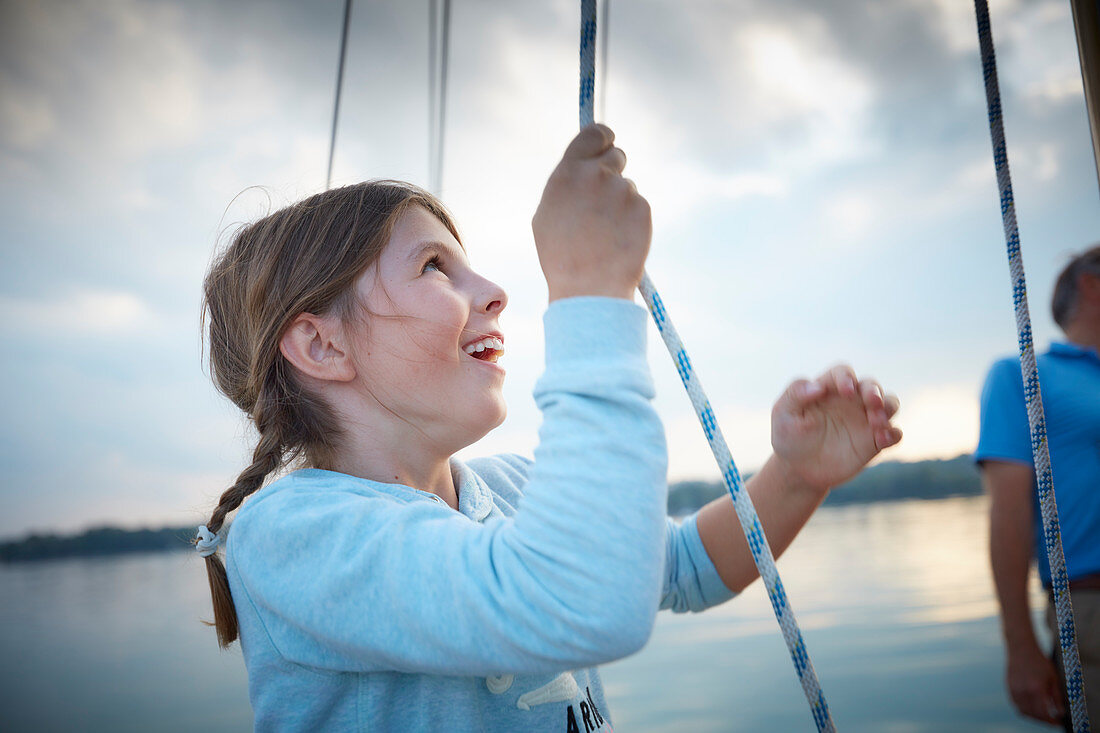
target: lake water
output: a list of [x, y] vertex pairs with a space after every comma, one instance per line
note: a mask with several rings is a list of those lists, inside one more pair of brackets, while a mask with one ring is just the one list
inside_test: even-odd
[[[1052, 729], [1017, 719], [1002, 688], [1003, 656], [986, 554], [986, 498], [977, 497], [821, 509], [779, 564], [781, 573], [839, 731], [1031, 731]], [[0, 565], [0, 731], [146, 731], [216, 733], [251, 729], [245, 670], [238, 646], [219, 652], [213, 631], [199, 623], [211, 616], [204, 564], [192, 553], [159, 553], [107, 558]], [[764, 591], [759, 583], [726, 605], [699, 615], [660, 614], [652, 640], [640, 654], [602, 668], [615, 731], [813, 731], [812, 719]], [[1037, 618], [1044, 599], [1035, 586], [1031, 595]]]

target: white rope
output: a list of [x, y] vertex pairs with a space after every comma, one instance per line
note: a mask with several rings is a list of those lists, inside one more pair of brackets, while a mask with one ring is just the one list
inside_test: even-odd
[[1059, 632], [1058, 639], [1061, 651], [1072, 723], [1075, 733], [1086, 733], [1090, 730], [1067, 574], [1061, 539], [1059, 518], [1055, 499], [1046, 428], [1027, 300], [1025, 275], [1022, 261], [1003, 123], [995, 54], [992, 39], [987, 0], [974, 0], [993, 153], [1001, 204], [1002, 218], [1010, 269], [1023, 383], [1039, 497], [1044, 539], [1050, 567], [1052, 589]]
[[[647, 272], [643, 274], [639, 288], [678, 371], [721, 471], [754, 560], [762, 578], [816, 725], [819, 731], [836, 731], [835, 727], [800, 630], [787, 598], [761, 524], [719, 427], [712, 409], [680, 339]], [[580, 122], [582, 128], [593, 123], [593, 98], [596, 25], [596, 0], [581, 0], [580, 79]]]

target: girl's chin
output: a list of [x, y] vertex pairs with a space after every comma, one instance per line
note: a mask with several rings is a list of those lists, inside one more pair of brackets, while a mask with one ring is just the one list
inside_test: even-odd
[[503, 423], [507, 415], [507, 408], [499, 389], [498, 388], [496, 398], [492, 405], [486, 404], [483, 410], [478, 411], [477, 418], [471, 426], [474, 432], [479, 432], [478, 436], [472, 443], [479, 439]]

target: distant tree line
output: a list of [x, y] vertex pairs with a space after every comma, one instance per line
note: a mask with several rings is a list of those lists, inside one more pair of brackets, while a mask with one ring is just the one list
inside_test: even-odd
[[[824, 503], [833, 506], [847, 504], [914, 499], [939, 499], [948, 497], [977, 495], [982, 493], [980, 475], [970, 456], [965, 454], [952, 459], [914, 462], [885, 462], [869, 467], [852, 480], [832, 490]], [[712, 500], [725, 494], [727, 490], [724, 482], [686, 481], [671, 485], [668, 503], [669, 513], [678, 516], [690, 514]], [[746, 483], [751, 474], [745, 476]]]
[[825, 501], [825, 505], [833, 505], [914, 499], [937, 499], [958, 496], [982, 495], [980, 472], [968, 453], [952, 459], [915, 462], [883, 462], [867, 469], [852, 480], [832, 491]]
[[[977, 495], [982, 491], [978, 472], [968, 454], [947, 460], [930, 460], [910, 463], [884, 462], [868, 468], [853, 480], [833, 490], [825, 501], [825, 505], [836, 505], [912, 499], [937, 499], [955, 496]], [[111, 527], [98, 527], [76, 535], [34, 534], [20, 540], [0, 543], [0, 561], [7, 562], [82, 556], [103, 556], [127, 553], [189, 549], [196, 527], [129, 530]], [[710, 501], [727, 493], [724, 483], [717, 481], [682, 481], [670, 486], [668, 508], [670, 514], [681, 516], [692, 513]]]
[[196, 529], [192, 527], [130, 530], [112, 527], [98, 527], [76, 535], [65, 536], [54, 534], [33, 534], [21, 540], [0, 543], [0, 561], [36, 560], [80, 556], [103, 556], [137, 552], [175, 550], [189, 548]]

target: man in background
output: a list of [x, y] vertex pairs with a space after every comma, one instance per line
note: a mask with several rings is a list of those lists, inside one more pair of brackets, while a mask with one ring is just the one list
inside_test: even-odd
[[[1006, 682], [1012, 701], [1021, 714], [1039, 720], [1069, 726], [1053, 602], [1050, 596], [1051, 577], [1043, 535], [1019, 359], [1014, 357], [1000, 360], [991, 367], [982, 392], [980, 437], [975, 459], [981, 468], [984, 487], [991, 498], [990, 549], [993, 576], [1000, 607], [1006, 654]], [[1052, 302], [1053, 316], [1067, 340], [1052, 343], [1048, 351], [1037, 357], [1056, 497], [1091, 725], [1100, 724], [1100, 245], [1073, 258], [1057, 279]], [[1053, 659], [1044, 654], [1035, 635], [1028, 600], [1028, 576], [1033, 555], [1037, 560], [1040, 579], [1048, 594], [1046, 622], [1053, 632]]]

